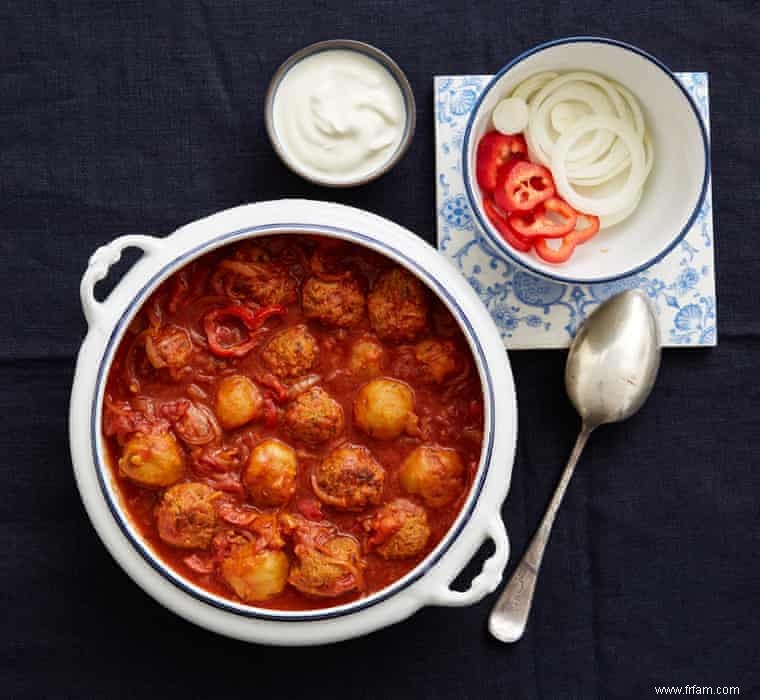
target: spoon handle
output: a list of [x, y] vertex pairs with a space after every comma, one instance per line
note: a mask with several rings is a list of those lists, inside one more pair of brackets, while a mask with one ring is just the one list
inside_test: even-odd
[[544, 553], [556, 515], [578, 460], [593, 429], [584, 423], [579, 434], [572, 452], [541, 522], [526, 551], [494, 607], [489, 620], [489, 629], [492, 635], [503, 642], [516, 642], [522, 637], [530, 611], [539, 571]]

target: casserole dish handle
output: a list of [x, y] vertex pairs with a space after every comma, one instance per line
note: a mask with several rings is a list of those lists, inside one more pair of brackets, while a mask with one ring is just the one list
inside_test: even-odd
[[473, 580], [466, 591], [455, 591], [450, 589], [451, 581], [446, 582], [443, 586], [438, 588], [432, 595], [431, 604], [445, 606], [466, 606], [476, 603], [486, 595], [494, 591], [501, 581], [508, 560], [509, 550], [509, 543], [505, 527], [499, 512], [489, 521], [483, 538], [490, 538], [494, 543], [495, 551], [485, 562], [481, 572]]
[[90, 258], [87, 269], [82, 278], [80, 286], [80, 294], [83, 311], [89, 326], [95, 325], [107, 300], [99, 301], [95, 298], [94, 291], [95, 284], [106, 277], [111, 266], [119, 261], [124, 250], [133, 247], [142, 250], [145, 255], [149, 255], [160, 250], [162, 243], [160, 239], [144, 235], [125, 235], [114, 240], [108, 244], [100, 247], [94, 252]]

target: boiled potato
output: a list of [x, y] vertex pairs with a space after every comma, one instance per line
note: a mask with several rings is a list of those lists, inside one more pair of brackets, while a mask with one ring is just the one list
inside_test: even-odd
[[130, 479], [142, 485], [152, 487], [163, 487], [172, 485], [181, 479], [184, 473], [184, 461], [183, 454], [173, 433], [166, 430], [157, 430], [145, 433], [136, 433], [128, 439], [123, 448], [122, 454], [118, 464], [121, 472]]
[[401, 485], [407, 493], [420, 496], [430, 507], [442, 507], [453, 501], [464, 489], [464, 467], [456, 450], [435, 446], [425, 445], [417, 448], [402, 462], [399, 471]]
[[255, 383], [247, 377], [242, 375], [231, 375], [222, 379], [217, 390], [216, 413], [222, 427], [229, 430], [237, 428], [260, 417], [263, 409], [263, 398], [261, 392]]
[[283, 551], [266, 549], [259, 551], [256, 542], [250, 542], [234, 549], [222, 562], [220, 569], [222, 577], [240, 598], [247, 603], [264, 600], [282, 592], [287, 582], [289, 567], [289, 559]]
[[297, 460], [295, 451], [285, 443], [276, 439], [267, 439], [255, 446], [251, 451], [247, 466], [243, 474], [243, 482], [251, 497], [254, 504], [260, 507], [274, 507], [283, 505], [288, 502], [295, 492], [297, 471]]
[[383, 440], [391, 440], [404, 433], [415, 435], [419, 433], [418, 418], [414, 411], [414, 393], [406, 383], [391, 378], [378, 378], [367, 383], [358, 391], [354, 404], [354, 415], [356, 426], [371, 437]]

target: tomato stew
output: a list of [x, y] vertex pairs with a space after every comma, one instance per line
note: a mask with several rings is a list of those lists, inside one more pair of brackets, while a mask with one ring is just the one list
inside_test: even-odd
[[454, 318], [416, 277], [383, 256], [356, 245], [330, 239], [292, 234], [241, 242], [204, 255], [166, 280], [139, 311], [118, 348], [108, 377], [102, 426], [114, 479], [126, 512], [151, 548], [174, 572], [213, 593], [238, 602], [274, 609], [307, 610], [342, 604], [382, 589], [412, 570], [441, 541], [462, 507], [477, 469], [483, 437], [483, 393], [471, 352]]

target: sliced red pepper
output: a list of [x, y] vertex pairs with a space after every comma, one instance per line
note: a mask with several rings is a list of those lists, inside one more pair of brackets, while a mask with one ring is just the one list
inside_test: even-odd
[[539, 237], [535, 243], [535, 248], [536, 252], [541, 258], [547, 262], [555, 264], [563, 263], [569, 259], [573, 253], [577, 245], [576, 241], [572, 238], [572, 233], [562, 238], [560, 247], [556, 249], [549, 246], [548, 242], [549, 238]]
[[260, 372], [255, 374], [254, 378], [257, 383], [265, 386], [272, 390], [272, 398], [278, 403], [284, 403], [288, 400], [289, 394], [289, 388], [277, 377], [269, 372]]
[[588, 225], [583, 228], [576, 228], [563, 236], [560, 247], [555, 249], [549, 246], [548, 241], [549, 237], [539, 237], [535, 244], [536, 251], [539, 256], [546, 261], [555, 264], [564, 262], [570, 258], [577, 246], [582, 244], [594, 237], [599, 230], [600, 224], [599, 217], [582, 213], [576, 214], [577, 222], [583, 219], [587, 220]]
[[555, 195], [555, 187], [551, 173], [548, 169], [541, 165], [521, 160], [512, 167], [499, 170], [494, 193], [494, 198], [497, 205], [505, 211], [529, 211]]
[[[592, 238], [598, 233], [600, 226], [600, 220], [598, 216], [578, 212], [577, 219], [576, 228], [568, 235], [572, 236], [576, 244], [583, 244]], [[584, 228], [578, 228], [578, 224], [585, 220], [589, 223]]]
[[[258, 339], [254, 334], [271, 315], [286, 314], [286, 309], [281, 306], [270, 306], [255, 311], [244, 305], [231, 305], [226, 307], [210, 311], [204, 318], [204, 329], [211, 352], [218, 357], [242, 357], [252, 350], [258, 343]], [[224, 321], [233, 320], [240, 322], [245, 328], [248, 334], [247, 339], [236, 342], [227, 342], [232, 333], [225, 327]]]
[[527, 252], [531, 250], [532, 246], [532, 242], [515, 232], [510, 225], [505, 215], [495, 206], [491, 200], [486, 197], [483, 201], [484, 210], [488, 218], [504, 239], [510, 246], [521, 252]]
[[514, 212], [509, 215], [509, 224], [520, 235], [527, 238], [537, 237], [552, 238], [560, 238], [574, 230], [577, 222], [578, 214], [570, 205], [558, 197], [552, 197], [543, 202], [532, 211], [524, 212]]
[[506, 135], [496, 131], [492, 131], [485, 134], [478, 144], [476, 158], [476, 176], [478, 183], [482, 189], [492, 193], [496, 187], [500, 167], [512, 158], [527, 158], [527, 145], [522, 135]]

